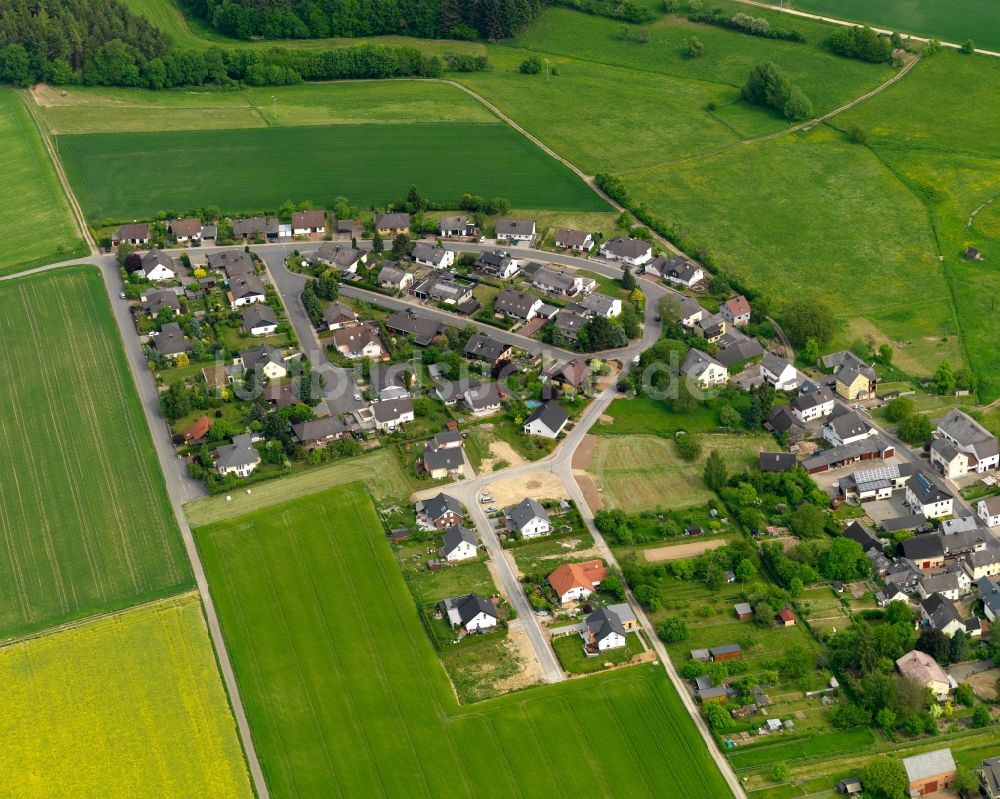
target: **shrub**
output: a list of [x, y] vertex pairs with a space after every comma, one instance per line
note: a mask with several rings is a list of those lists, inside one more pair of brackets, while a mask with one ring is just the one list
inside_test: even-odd
[[541, 72], [542, 68], [542, 64], [541, 59], [537, 56], [530, 56], [520, 63], [519, 70], [522, 74], [537, 74]]
[[678, 618], [671, 618], [660, 625], [657, 629], [657, 633], [661, 640], [667, 643], [673, 643], [685, 640], [688, 636], [689, 632], [686, 622], [682, 619]]

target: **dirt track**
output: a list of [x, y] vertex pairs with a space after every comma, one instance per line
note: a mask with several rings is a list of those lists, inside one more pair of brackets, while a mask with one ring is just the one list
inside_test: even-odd
[[677, 560], [695, 557], [707, 551], [725, 546], [726, 541], [720, 538], [706, 540], [677, 545], [654, 548], [645, 550], [644, 554], [647, 561], [654, 562], [659, 562]]

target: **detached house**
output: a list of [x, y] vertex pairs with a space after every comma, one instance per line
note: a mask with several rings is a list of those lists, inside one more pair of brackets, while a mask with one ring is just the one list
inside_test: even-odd
[[419, 264], [428, 266], [437, 269], [442, 269], [451, 267], [454, 263], [455, 257], [454, 252], [445, 249], [439, 246], [422, 242], [418, 242], [414, 247], [412, 255], [414, 261]]
[[268, 231], [269, 223], [267, 219], [263, 217], [254, 217], [234, 220], [231, 227], [234, 238], [241, 238], [245, 241], [252, 239], [265, 239]]
[[358, 322], [357, 314], [348, 306], [338, 301], [334, 301], [324, 310], [323, 321], [329, 331], [334, 331], [347, 327], [356, 325]]
[[292, 235], [297, 236], [322, 235], [326, 233], [326, 210], [315, 210], [313, 211], [306, 211], [294, 212], [292, 215]]
[[288, 372], [286, 362], [280, 351], [266, 344], [240, 352], [239, 356], [234, 360], [234, 364], [242, 366], [245, 371], [256, 370], [272, 381], [286, 377]]
[[179, 219], [171, 220], [168, 224], [168, 231], [171, 238], [178, 243], [193, 242], [196, 246], [201, 243], [203, 227], [201, 220], [196, 218], [190, 218], [188, 219]]
[[828, 416], [833, 412], [835, 404], [833, 393], [828, 388], [824, 387], [817, 390], [802, 394], [792, 400], [790, 406], [792, 413], [799, 422], [803, 424]]
[[548, 576], [548, 582], [555, 592], [561, 605], [591, 596], [607, 574], [603, 561], [596, 559], [580, 563], [564, 564], [560, 566]]
[[154, 249], [144, 254], [141, 260], [142, 265], [141, 269], [145, 276], [150, 280], [154, 282], [158, 282], [175, 279], [176, 275], [172, 258], [159, 250]]
[[705, 279], [704, 271], [700, 266], [682, 258], [673, 258], [667, 259], [661, 256], [645, 264], [644, 271], [648, 274], [656, 275], [668, 281], [690, 288], [701, 282]]
[[378, 333], [371, 325], [364, 324], [338, 329], [332, 337], [332, 345], [342, 356], [351, 360], [359, 360], [366, 357], [377, 360], [385, 359], [386, 353]]
[[824, 356], [821, 360], [824, 367], [832, 370], [836, 381], [836, 393], [848, 401], [862, 400], [876, 397], [878, 377], [874, 369], [852, 353], [845, 350]]
[[184, 337], [183, 332], [179, 325], [173, 321], [162, 325], [160, 332], [153, 340], [153, 345], [159, 354], [175, 359], [179, 354], [189, 352], [192, 347], [192, 343]]
[[494, 302], [494, 312], [508, 317], [524, 321], [529, 321], [535, 317], [543, 304], [541, 300], [533, 295], [511, 288], [507, 288], [498, 295]]
[[995, 622], [1000, 614], [1000, 587], [995, 580], [988, 576], [984, 576], [977, 580], [977, 585], [979, 598], [983, 606], [984, 613], [989, 621]]
[[870, 425], [856, 412], [851, 411], [833, 417], [822, 426], [822, 436], [835, 447], [841, 447], [861, 441], [878, 432]]
[[245, 274], [230, 280], [230, 284], [227, 297], [233, 310], [240, 307], [254, 303], [263, 303], [266, 299], [266, 291], [262, 281], [253, 274]]
[[249, 477], [257, 467], [261, 459], [259, 454], [252, 442], [252, 435], [248, 433], [242, 435], [234, 436], [231, 444], [223, 445], [214, 450], [215, 468], [222, 475], [234, 474], [239, 477]]
[[461, 524], [464, 513], [463, 507], [458, 500], [444, 493], [440, 493], [432, 497], [417, 502], [415, 507], [418, 521], [425, 526], [442, 529]]
[[439, 225], [439, 235], [442, 237], [469, 237], [478, 235], [478, 228], [473, 224], [469, 222], [468, 217], [464, 216], [446, 216], [441, 219]]
[[548, 534], [553, 529], [547, 511], [536, 501], [527, 497], [523, 501], [504, 510], [504, 517], [507, 529], [520, 533], [523, 538], [529, 539]]
[[393, 400], [381, 401], [373, 404], [371, 408], [377, 431], [392, 431], [402, 424], [413, 421], [415, 417], [412, 398], [407, 397]]
[[995, 495], [979, 500], [977, 504], [977, 515], [987, 526], [992, 527], [1000, 526], [1000, 495]]
[[209, 253], [208, 258], [208, 265], [211, 270], [223, 272], [228, 280], [232, 280], [238, 277], [255, 274], [255, 266], [252, 256], [248, 253], [238, 250], [227, 250], [217, 253]]
[[276, 332], [278, 324], [277, 316], [271, 307], [263, 303], [254, 303], [244, 311], [242, 317], [244, 329], [252, 336], [263, 336], [272, 334]]
[[112, 243], [116, 246], [123, 243], [138, 246], [148, 244], [150, 240], [149, 227], [148, 223], [135, 223], [120, 226], [122, 227], [112, 235]]
[[463, 400], [465, 405], [473, 415], [482, 416], [493, 414], [500, 410], [505, 395], [498, 384], [494, 382], [488, 382], [470, 387], [463, 393]]
[[180, 313], [181, 307], [176, 292], [170, 290], [150, 291], [141, 298], [144, 304], [144, 308], [154, 320], [159, 316], [160, 312], [168, 308], [175, 313]]
[[721, 305], [720, 309], [720, 313], [729, 324], [737, 327], [749, 324], [751, 317], [751, 308], [747, 298], [741, 294], [728, 300]]
[[395, 212], [393, 213], [387, 213], [377, 214], [374, 221], [374, 226], [381, 237], [386, 238], [386, 237], [393, 238], [399, 234], [410, 234], [410, 214], [403, 212]]
[[395, 266], [389, 265], [385, 265], [380, 270], [378, 276], [378, 284], [380, 288], [401, 291], [405, 290], [413, 281], [413, 275], [405, 270]]
[[680, 369], [681, 376], [692, 378], [701, 389], [724, 384], [728, 379], [728, 370], [713, 358], [700, 350], [692, 348], [685, 357]]
[[621, 620], [615, 612], [609, 608], [601, 608], [586, 618], [583, 629], [580, 634], [584, 642], [584, 650], [586, 655], [595, 656], [606, 650], [622, 648], [627, 645], [626, 632]]
[[395, 312], [385, 320], [385, 326], [390, 332], [414, 336], [414, 343], [420, 346], [427, 346], [431, 344], [434, 338], [443, 332], [444, 326], [439, 322], [429, 317], [418, 314], [412, 308]]
[[495, 226], [497, 240], [504, 240], [521, 241], [531, 243], [534, 239], [536, 232], [535, 222], [531, 220], [523, 220], [508, 218], [497, 218]]
[[344, 437], [348, 432], [345, 424], [335, 416], [326, 416], [294, 424], [292, 430], [295, 440], [310, 450], [317, 448]]
[[480, 254], [474, 265], [476, 271], [482, 275], [500, 280], [509, 280], [519, 271], [519, 262], [507, 253], [498, 250], [490, 252], [484, 252]]
[[935, 436], [949, 441], [957, 450], [966, 454], [968, 463], [968, 471], [981, 473], [997, 468], [1000, 463], [1000, 451], [996, 437], [987, 431], [984, 427], [960, 410], [953, 407], [945, 417], [938, 421]]
[[960, 450], [946, 438], [934, 438], [929, 447], [930, 460], [940, 474], [949, 479], [958, 479], [968, 474], [969, 468], [969, 456]]
[[498, 615], [495, 607], [491, 601], [478, 594], [470, 594], [465, 596], [442, 600], [439, 604], [439, 609], [448, 619], [453, 628], [460, 628], [467, 633], [481, 632], [495, 627], [498, 621]]
[[477, 556], [478, 541], [474, 531], [458, 525], [454, 525], [447, 528], [443, 539], [443, 545], [440, 550], [443, 558], [448, 561], [453, 562], [471, 559]]
[[492, 366], [502, 361], [510, 360], [512, 351], [511, 345], [495, 340], [486, 335], [477, 333], [470, 337], [464, 349], [464, 355], [468, 358], [485, 362]]
[[312, 261], [337, 269], [341, 274], [356, 275], [359, 265], [366, 263], [368, 255], [367, 253], [349, 246], [325, 242], [318, 249], [312, 257]]
[[983, 577], [1000, 575], [1000, 547], [989, 547], [981, 551], [972, 552], [966, 555], [964, 567], [972, 580], [978, 580]]
[[960, 631], [966, 631], [967, 626], [952, 601], [938, 594], [934, 594], [920, 602], [920, 610], [922, 618], [930, 628], [939, 630], [947, 635], [951, 636]]
[[952, 515], [954, 498], [951, 494], [937, 487], [933, 481], [924, 473], [918, 472], [909, 479], [906, 484], [906, 500], [912, 512], [922, 514], [927, 520]]
[[760, 376], [764, 381], [778, 390], [789, 391], [794, 390], [798, 384], [798, 373], [794, 366], [786, 360], [771, 353], [766, 353], [760, 363]]
[[526, 419], [523, 426], [524, 434], [533, 435], [551, 439], [556, 439], [568, 422], [569, 416], [565, 409], [556, 401], [551, 400], [536, 408]]
[[611, 297], [596, 292], [592, 292], [580, 299], [577, 305], [585, 310], [587, 314], [611, 319], [620, 316], [622, 309], [622, 303], [620, 299]]
[[648, 242], [637, 239], [619, 236], [608, 240], [601, 246], [600, 252], [607, 260], [618, 261], [633, 267], [638, 267], [652, 260], [652, 245]]
[[439, 447], [433, 442], [427, 442], [421, 457], [421, 464], [423, 468], [432, 479], [444, 479], [450, 474], [460, 471], [465, 463], [464, 453], [461, 447]]
[[592, 234], [581, 230], [563, 228], [557, 230], [554, 236], [555, 246], [560, 248], [573, 250], [579, 252], [589, 252], [593, 245], [593, 239]]
[[592, 279], [586, 278], [574, 273], [563, 270], [559, 270], [544, 266], [539, 266], [532, 276], [532, 286], [552, 294], [567, 296], [574, 296], [582, 292], [591, 290], [597, 283]]
[[896, 666], [901, 676], [914, 680], [919, 685], [930, 690], [933, 695], [940, 701], [946, 699], [950, 691], [950, 683], [947, 675], [931, 656], [921, 651], [913, 650], [896, 660]]

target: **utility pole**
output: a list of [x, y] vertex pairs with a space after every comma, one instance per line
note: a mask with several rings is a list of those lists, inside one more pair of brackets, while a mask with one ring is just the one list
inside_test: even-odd
[[276, 104], [277, 98], [276, 96], [272, 96], [273, 108], [273, 116], [275, 123], [277, 122], [276, 111]]
[[549, 68], [550, 60], [547, 58], [543, 60], [545, 60], [546, 70], [546, 81], [548, 84], [549, 80], [549, 75], [550, 71]]

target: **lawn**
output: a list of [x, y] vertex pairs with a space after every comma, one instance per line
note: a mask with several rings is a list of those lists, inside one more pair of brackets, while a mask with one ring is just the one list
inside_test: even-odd
[[13, 273], [46, 263], [84, 255], [87, 251], [74, 222], [69, 206], [34, 122], [15, 91], [0, 87], [0, 172], [3, 176], [0, 187], [0, 275]]
[[570, 635], [559, 638], [553, 641], [553, 648], [563, 669], [571, 674], [590, 674], [605, 670], [605, 663], [611, 663], [617, 665], [626, 663], [643, 651], [637, 633], [629, 633], [626, 638], [627, 642], [625, 647], [606, 651], [593, 657], [588, 657], [583, 650], [583, 642], [578, 635]]
[[29, 799], [58, 796], [133, 797], [143, 796], [174, 797], [208, 796], [222, 798], [252, 797], [242, 751], [197, 596], [190, 594], [134, 609], [0, 648], [0, 680], [4, 686], [4, 723], [0, 732], [0, 795]]
[[123, 355], [119, 331], [112, 317], [103, 280], [93, 267], [78, 267], [0, 283], [0, 340], [4, 341], [5, 377], [0, 384], [0, 528], [5, 544], [0, 561], [0, 638], [175, 592], [193, 583], [143, 412]]
[[[318, 206], [328, 205], [336, 195], [345, 196], [356, 206], [382, 205], [405, 196], [411, 184], [418, 184], [425, 196], [436, 203], [457, 204], [463, 193], [505, 197], [517, 207], [596, 211], [606, 209], [606, 203], [569, 170], [506, 125], [436, 122], [424, 124], [376, 124], [257, 128], [235, 130], [84, 134], [58, 137], [68, 176], [88, 219], [149, 217], [164, 209], [186, 209], [193, 204], [217, 206], [235, 212], [274, 208], [287, 199], [310, 200]], [[186, 171], [183, 180], [161, 181], [163, 162], [182, 162]], [[147, 187], [138, 195], [128, 189], [137, 184]]]
[[592, 793], [606, 795], [699, 797], [729, 793], [660, 666], [645, 666], [587, 680], [542, 687], [461, 710], [420, 622], [364, 487], [353, 484], [196, 531], [271, 792], [276, 795], [403, 796], [496, 796]]

